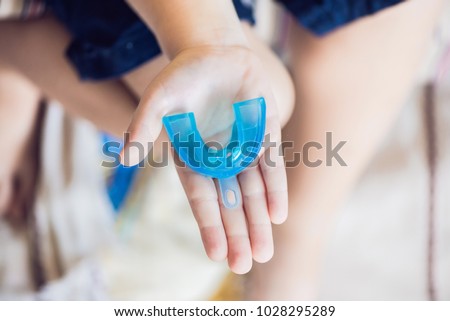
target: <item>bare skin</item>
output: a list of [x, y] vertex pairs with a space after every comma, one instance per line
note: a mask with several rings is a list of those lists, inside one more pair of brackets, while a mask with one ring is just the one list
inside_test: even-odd
[[[169, 59], [163, 56], [158, 57], [124, 76], [121, 80], [96, 83], [80, 83], [76, 74], [65, 58], [63, 53], [69, 41], [69, 35], [50, 17], [26, 23], [20, 22], [3, 22], [0, 26], [0, 47], [9, 49], [0, 51], [0, 61], [5, 61], [18, 72], [24, 75], [35, 83], [45, 95], [59, 100], [66, 109], [73, 114], [89, 119], [101, 128], [121, 137], [130, 122], [136, 103], [144, 93], [148, 83], [167, 66]], [[287, 198], [285, 188], [276, 187], [285, 184], [285, 176], [272, 171], [266, 171], [270, 184], [276, 193], [270, 197], [272, 204], [271, 211], [265, 206], [261, 208], [251, 207], [242, 208], [234, 215], [221, 216], [215, 187], [211, 180], [205, 181], [203, 177], [181, 170], [180, 174], [197, 220], [208, 257], [217, 260], [227, 259], [231, 269], [237, 273], [245, 273], [252, 267], [252, 258], [262, 263], [271, 258], [273, 251], [271, 228], [271, 218], [276, 222], [282, 222], [287, 214], [287, 204], [282, 206]], [[272, 110], [274, 129], [279, 126], [278, 111], [275, 106], [282, 106], [280, 116], [282, 122], [286, 122], [291, 112], [293, 104], [293, 88], [290, 77], [282, 65], [277, 59], [252, 32], [249, 26], [243, 25], [243, 34], [251, 49], [259, 53], [253, 59], [267, 68], [273, 76], [270, 84], [264, 83], [272, 98]], [[260, 203], [265, 204], [266, 190], [262, 174], [259, 169], [241, 175], [240, 180], [243, 187], [244, 199], [257, 196], [261, 198]], [[211, 63], [228, 66], [220, 60], [229, 58], [211, 55]], [[184, 57], [188, 59], [198, 59], [195, 49], [190, 49], [190, 53], [184, 51]], [[238, 98], [237, 100], [260, 96], [261, 92], [254, 92]], [[166, 79], [185, 79], [191, 88], [191, 77], [170, 77]], [[282, 158], [278, 157], [278, 167], [283, 173]], [[249, 49], [242, 49], [243, 57], [247, 57]], [[246, 215], [250, 225], [256, 227], [247, 230]], [[185, 84], [179, 83], [180, 92], [186, 88]], [[14, 46], [15, 39], [20, 39], [20, 45]], [[203, 63], [204, 70], [213, 70]], [[234, 50], [239, 58], [241, 49]], [[259, 194], [246, 195], [256, 190]], [[246, 64], [252, 60], [245, 60], [241, 62]], [[209, 199], [204, 199], [203, 195], [209, 195]], [[269, 85], [273, 86], [273, 96]], [[269, 177], [282, 177], [275, 180]]]
[[[416, 0], [395, 6], [368, 18], [364, 18], [322, 38], [314, 37], [294, 23], [290, 25], [290, 65], [296, 86], [296, 106], [293, 116], [284, 131], [284, 141], [294, 141], [296, 148], [287, 150], [286, 160], [293, 160], [293, 151], [299, 152], [305, 143], [312, 141], [325, 145], [326, 132], [332, 132], [334, 145], [341, 141], [348, 141], [339, 153], [349, 166], [343, 168], [335, 160], [332, 166], [309, 167], [304, 164], [294, 168], [287, 168], [289, 188], [289, 222], [274, 229], [275, 245], [275, 255], [271, 262], [264, 265], [256, 265], [252, 271], [247, 294], [248, 299], [305, 300], [317, 299], [322, 259], [327, 240], [334, 226], [337, 212], [390, 128], [414, 82], [443, 1]], [[325, 148], [319, 151], [311, 148], [308, 156], [311, 161], [318, 159], [325, 160]]]
[[[305, 166], [289, 169], [290, 211], [293, 215], [289, 223], [275, 230], [277, 248], [274, 260], [264, 265], [257, 265], [250, 277], [251, 285], [246, 297], [253, 299], [296, 299], [315, 298], [322, 254], [328, 231], [332, 228], [333, 214], [343, 201], [376, 149], [380, 141], [387, 131], [412, 83], [423, 48], [430, 33], [438, 10], [437, 2], [415, 0], [352, 24], [321, 39], [314, 38], [293, 24], [290, 37], [291, 49], [291, 67], [296, 84], [297, 106], [292, 119], [286, 130], [286, 138], [299, 146], [309, 141], [315, 141], [325, 145], [325, 132], [332, 131], [334, 141], [345, 140], [349, 142], [340, 154], [350, 166], [312, 168]], [[145, 87], [179, 52], [167, 43], [167, 58], [160, 57], [124, 77], [122, 81], [94, 84], [77, 84], [77, 77], [69, 67], [63, 65], [62, 51], [69, 38], [63, 31], [53, 32], [57, 26], [53, 21], [33, 22], [33, 27], [23, 31], [25, 48], [11, 48], [0, 53], [7, 60], [41, 87], [44, 92], [59, 99], [72, 112], [92, 120], [103, 128], [120, 135], [127, 126], [138, 97], [143, 96], [141, 112], [135, 119], [146, 119], [151, 108], [155, 91]], [[228, 257], [230, 268], [237, 273], [244, 273], [251, 268], [251, 258], [263, 262], [270, 258], [272, 250], [268, 216], [272, 221], [282, 221], [284, 213], [270, 215], [268, 208], [250, 209], [245, 213], [234, 213], [240, 219], [226, 222], [218, 209], [214, 186], [187, 172], [180, 175], [185, 186], [201, 231], [207, 253], [213, 260]], [[280, 125], [289, 115], [292, 96], [289, 92], [284, 94], [282, 89], [290, 88], [289, 81], [277, 88], [283, 82], [275, 81], [270, 84], [274, 102], [278, 105], [277, 118]], [[241, 178], [241, 184], [262, 194], [266, 193], [261, 173], [248, 173], [249, 179]], [[6, 49], [20, 27], [11, 23], [8, 28], [1, 28], [0, 46]], [[259, 226], [256, 219], [262, 219], [265, 230], [257, 236], [244, 228], [244, 215]], [[195, 48], [183, 51], [182, 64], [197, 55]], [[197, 201], [198, 191], [212, 193], [213, 198]], [[31, 30], [52, 31], [52, 38], [42, 36]], [[323, 150], [316, 153], [311, 149], [310, 159], [323, 158]], [[283, 182], [276, 182], [265, 186], [283, 186]], [[266, 91], [267, 83], [260, 81], [259, 86]], [[253, 248], [256, 243], [265, 244], [261, 249]], [[263, 62], [271, 55], [258, 55]], [[62, 87], [54, 80], [59, 78], [64, 81]], [[132, 130], [140, 140], [136, 125]], [[58, 53], [52, 56], [49, 48], [55, 49]], [[47, 43], [46, 39], [51, 39], [59, 44]], [[28, 63], [33, 59], [43, 59], [36, 63]], [[165, 81], [173, 76], [170, 69]], [[250, 45], [252, 37], [246, 34]], [[30, 52], [34, 53], [33, 58], [28, 56]], [[149, 137], [158, 137], [153, 132]]]
[[86, 82], [80, 82], [78, 75], [66, 59], [64, 52], [70, 40], [69, 34], [53, 18], [48, 17], [41, 19], [27, 22], [13, 21], [0, 22], [0, 59], [12, 69], [26, 77], [36, 85], [44, 95], [60, 101], [66, 110], [70, 113], [90, 120], [100, 128], [120, 137], [126, 129], [134, 111], [137, 100], [123, 85], [120, 81], [110, 81], [98, 83]]

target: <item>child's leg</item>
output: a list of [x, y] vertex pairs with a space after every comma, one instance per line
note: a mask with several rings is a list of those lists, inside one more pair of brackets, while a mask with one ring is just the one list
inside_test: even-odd
[[[417, 75], [417, 70], [433, 28], [440, 6], [438, 1], [417, 0], [410, 1], [356, 22], [323, 38], [315, 38], [296, 25], [292, 29], [290, 37], [292, 60], [292, 70], [295, 82], [297, 97], [296, 108], [285, 132], [285, 141], [295, 141], [295, 151], [299, 152], [304, 144], [310, 141], [319, 142], [324, 148], [320, 150], [311, 147], [308, 155], [309, 161], [324, 160], [318, 167], [308, 166], [304, 163], [288, 170], [290, 209], [288, 222], [274, 229], [276, 250], [272, 261], [255, 269], [251, 278], [254, 287], [248, 296], [253, 299], [316, 299], [324, 246], [334, 223], [334, 214], [371, 158], [396, 116]], [[348, 166], [340, 166], [334, 158], [332, 166], [326, 166], [326, 132], [332, 132], [332, 149], [341, 141], [348, 141], [338, 152]], [[293, 159], [293, 150], [287, 150], [286, 161]]]
[[70, 40], [69, 36], [62, 26], [49, 16], [35, 21], [23, 22], [0, 22], [0, 62], [7, 64], [28, 78], [40, 88], [46, 96], [56, 99], [66, 108], [68, 112], [91, 120], [99, 127], [121, 137], [128, 125], [137, 102], [136, 98], [127, 90], [120, 81], [106, 81], [98, 83], [80, 81], [78, 76], [64, 55], [64, 51]]
[[24, 163], [25, 157], [29, 152], [29, 146], [30, 136], [34, 127], [36, 113], [40, 98], [40, 93], [38, 89], [26, 79], [20, 75], [0, 64], [0, 138], [1, 154], [0, 179], [0, 217], [7, 214], [9, 219], [16, 220], [24, 216], [24, 205], [32, 189], [34, 173], [30, 173], [30, 175], [19, 175], [23, 172], [28, 171], [34, 160], [27, 159]]

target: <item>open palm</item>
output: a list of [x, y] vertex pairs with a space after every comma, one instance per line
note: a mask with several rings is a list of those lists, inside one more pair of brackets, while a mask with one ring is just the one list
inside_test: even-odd
[[267, 262], [273, 256], [273, 244], [271, 223], [281, 224], [287, 217], [287, 188], [285, 168], [280, 149], [281, 131], [277, 107], [262, 65], [257, 57], [246, 47], [219, 47], [205, 46], [182, 51], [176, 57], [148, 86], [143, 96], [129, 128], [129, 139], [126, 143], [123, 153], [129, 153], [130, 165], [136, 164], [141, 160], [139, 154], [132, 154], [133, 150], [128, 148], [131, 142], [138, 142], [145, 146], [158, 138], [162, 129], [162, 117], [168, 114], [190, 112], [194, 112], [197, 124], [204, 140], [225, 143], [230, 136], [230, 130], [234, 120], [232, 106], [236, 102], [263, 96], [267, 104], [266, 136], [270, 137], [271, 147], [263, 149], [257, 166], [249, 167], [238, 175], [242, 196], [242, 205], [232, 209], [223, 206], [215, 179], [201, 175], [184, 166], [177, 166], [178, 173], [201, 233], [207, 255], [214, 260], [228, 259], [229, 266], [234, 273], [247, 273], [251, 268], [253, 259], [258, 262]]

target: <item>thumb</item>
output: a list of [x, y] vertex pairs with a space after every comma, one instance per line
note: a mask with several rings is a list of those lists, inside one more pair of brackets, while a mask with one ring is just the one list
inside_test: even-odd
[[142, 97], [138, 107], [134, 114], [131, 122], [125, 135], [124, 147], [121, 152], [120, 157], [121, 163], [126, 166], [133, 166], [143, 161], [152, 148], [162, 129], [162, 117], [166, 114], [167, 108], [167, 100], [163, 91], [158, 87], [150, 85]]

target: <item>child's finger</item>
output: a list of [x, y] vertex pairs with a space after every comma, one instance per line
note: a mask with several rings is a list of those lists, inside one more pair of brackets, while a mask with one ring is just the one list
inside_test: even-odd
[[238, 176], [242, 191], [242, 197], [248, 223], [248, 227], [252, 249], [253, 259], [261, 264], [271, 259], [274, 249], [271, 223], [267, 206], [266, 193], [263, 179], [259, 167], [252, 167], [247, 169]]
[[281, 224], [286, 220], [288, 212], [288, 204], [287, 181], [284, 159], [280, 148], [281, 144], [281, 130], [279, 121], [277, 115], [273, 115], [272, 117], [268, 117], [266, 123], [266, 136], [269, 135], [271, 146], [266, 149], [261, 157], [260, 162], [261, 171], [265, 182], [269, 212], [272, 223], [277, 224]]
[[[245, 214], [242, 205], [235, 208], [228, 208], [224, 206], [221, 198], [221, 194], [219, 192], [219, 201], [221, 212], [223, 225], [225, 229], [228, 245], [228, 265], [233, 272], [237, 274], [244, 274], [250, 271], [252, 264], [252, 254]], [[218, 183], [216, 185], [217, 189], [219, 189]]]
[[195, 218], [199, 227], [203, 243], [207, 254], [210, 259], [217, 261], [224, 260], [227, 256], [228, 251], [227, 244], [227, 240], [222, 222], [216, 189], [213, 180], [204, 176], [200, 175], [185, 167], [176, 167], [182, 184], [188, 199]]
[[287, 219], [288, 205], [287, 182], [286, 172], [284, 162], [284, 158], [281, 152], [281, 126], [278, 114], [277, 104], [272, 92], [268, 83], [261, 83], [261, 88], [265, 88], [260, 92], [255, 92], [253, 87], [255, 82], [248, 82], [241, 90], [246, 94], [239, 97], [256, 97], [261, 96], [265, 98], [266, 106], [266, 121], [265, 140], [269, 137], [269, 141], [264, 143], [263, 147], [260, 152], [259, 162], [266, 189], [267, 202], [271, 221], [275, 224], [281, 224]]
[[137, 109], [134, 114], [128, 129], [126, 139], [124, 143], [124, 147], [121, 153], [121, 163], [128, 166], [136, 165], [146, 157], [149, 151], [161, 132], [162, 126], [162, 117], [166, 114], [168, 107], [168, 102], [163, 87], [159, 83], [154, 81], [150, 84], [142, 98]]

